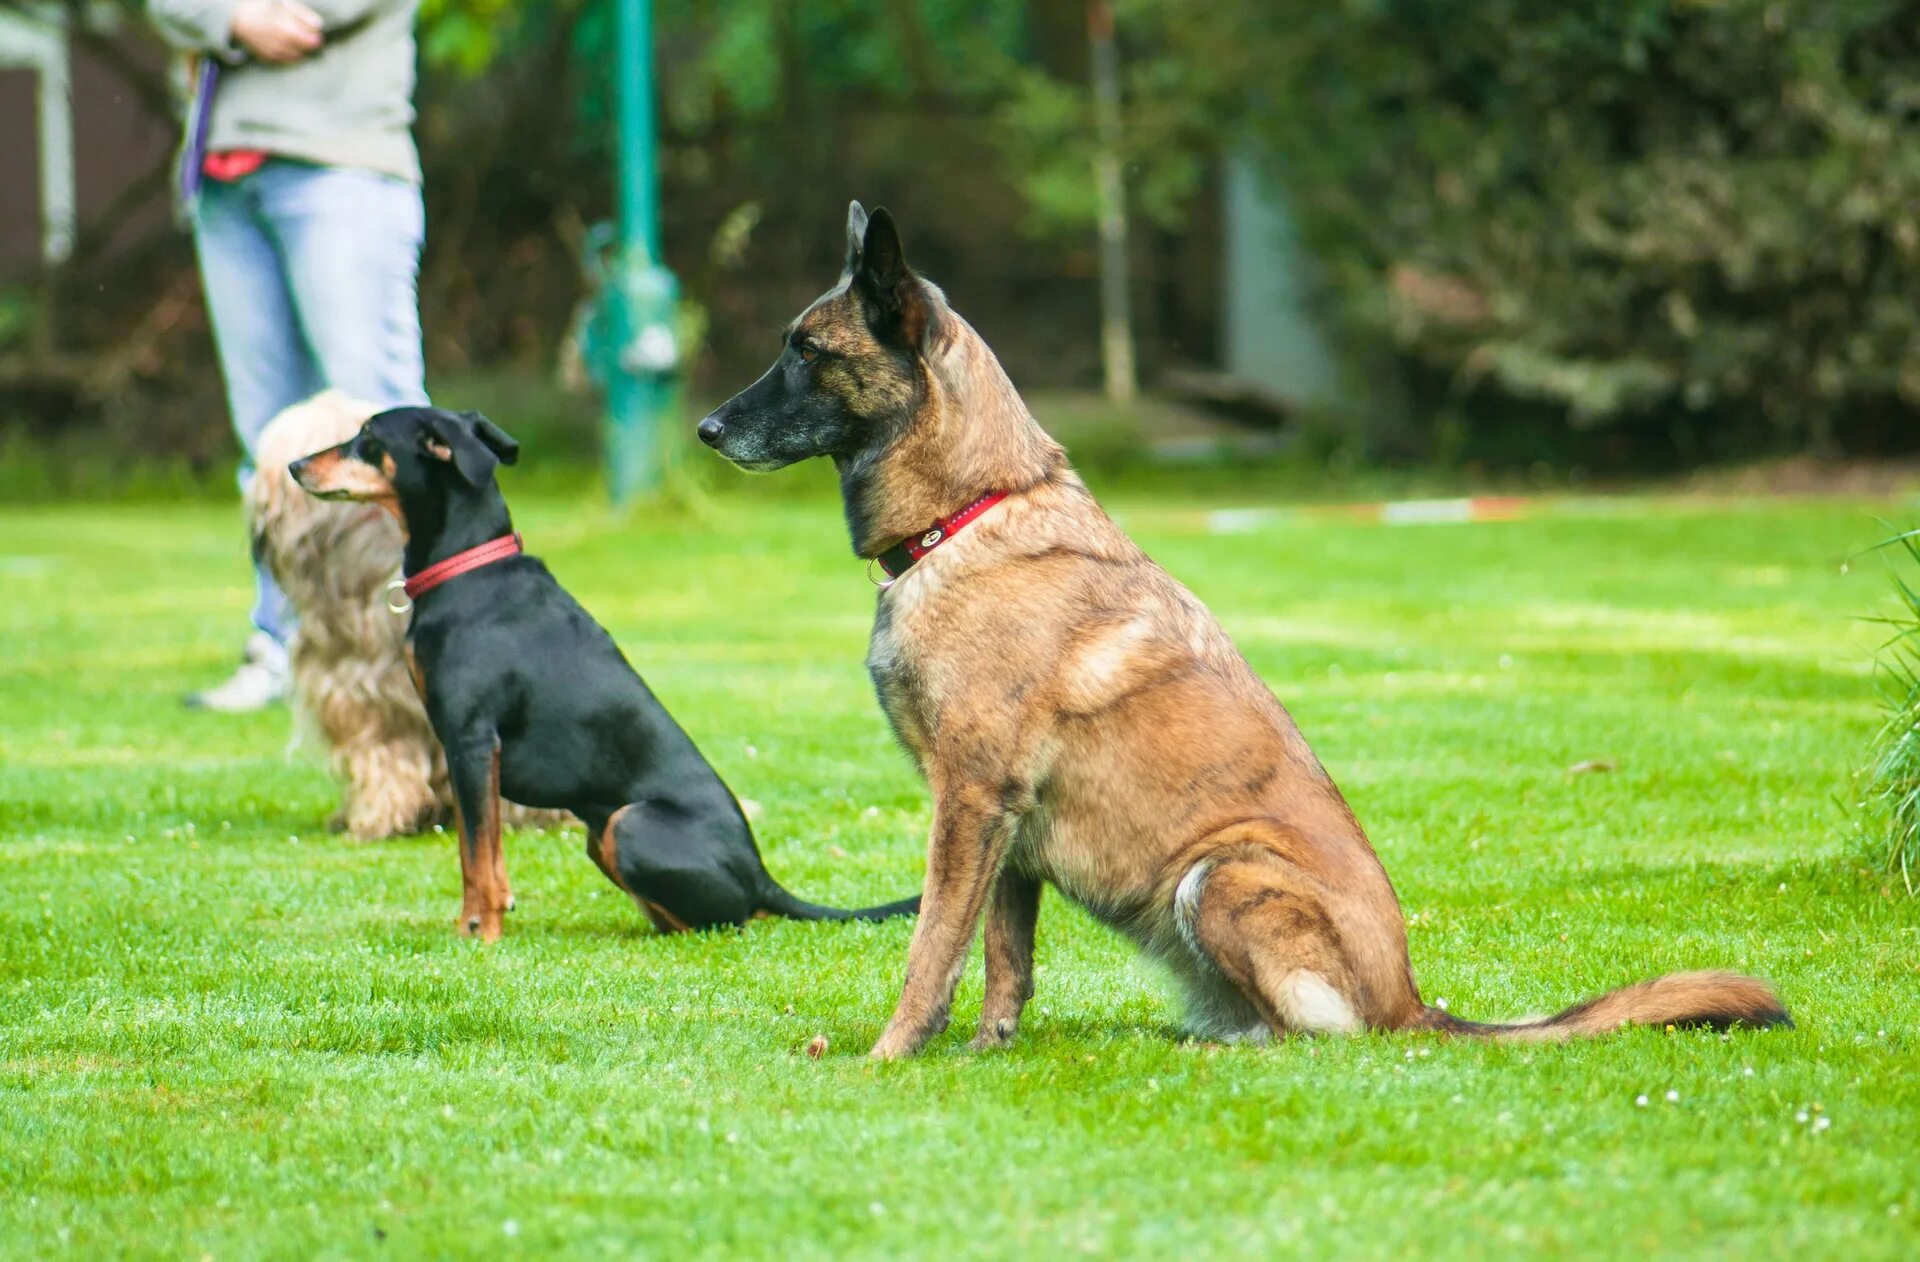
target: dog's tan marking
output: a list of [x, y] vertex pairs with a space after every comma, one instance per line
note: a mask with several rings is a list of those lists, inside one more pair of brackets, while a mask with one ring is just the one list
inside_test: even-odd
[[620, 819], [634, 807], [630, 804], [622, 807], [611, 816], [594, 845], [589, 848], [590, 855], [608, 878], [634, 901], [636, 905], [660, 933], [689, 932], [690, 926], [663, 906], [633, 890], [620, 873], [616, 829]]
[[690, 932], [690, 926], [667, 910], [664, 906], [652, 900], [636, 896], [636, 901], [658, 931], [663, 933]]
[[377, 467], [348, 453], [349, 440], [304, 458], [298, 482], [309, 493], [329, 499], [361, 501], [376, 505], [404, 524], [393, 481], [397, 467], [389, 454], [382, 453], [381, 465]]
[[622, 807], [612, 815], [589, 851], [590, 856], [608, 879], [624, 892], [632, 896], [633, 892], [620, 874], [617, 856], [617, 842], [615, 834], [619, 820], [633, 808], [631, 804]]
[[299, 479], [304, 488], [315, 494], [331, 498], [376, 501], [393, 497], [391, 473], [348, 455], [343, 444], [306, 457]]
[[389, 514], [401, 528], [403, 543], [406, 537], [406, 525], [397, 493], [393, 488], [393, 480], [397, 475], [397, 464], [390, 453], [382, 452], [380, 468], [386, 483], [387, 490], [386, 494], [370, 497], [369, 502]]
[[499, 939], [503, 928], [503, 915], [513, 905], [503, 854], [499, 789], [500, 755], [497, 741], [490, 757], [488, 782], [484, 797], [482, 818], [469, 824], [456, 802], [463, 894], [459, 925], [462, 933], [489, 942]]
[[415, 652], [411, 644], [405, 644], [403, 650], [404, 658], [407, 672], [419, 699], [424, 706], [427, 700], [427, 686], [424, 673], [418, 662]]

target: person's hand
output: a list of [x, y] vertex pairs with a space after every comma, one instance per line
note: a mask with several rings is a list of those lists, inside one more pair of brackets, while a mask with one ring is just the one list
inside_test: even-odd
[[230, 32], [234, 41], [262, 61], [277, 63], [295, 62], [317, 50], [323, 42], [321, 16], [298, 0], [241, 0], [231, 19]]

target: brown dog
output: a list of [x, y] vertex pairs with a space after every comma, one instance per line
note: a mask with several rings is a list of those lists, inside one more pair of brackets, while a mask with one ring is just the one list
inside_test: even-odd
[[786, 348], [767, 375], [700, 423], [701, 438], [740, 466], [761, 471], [824, 455], [837, 465], [855, 551], [900, 576], [880, 596], [868, 663], [885, 712], [936, 796], [922, 914], [911, 944], [903, 997], [872, 1055], [907, 1056], [943, 1029], [976, 925], [986, 915], [986, 991], [976, 1048], [1006, 1043], [1032, 990], [1032, 953], [1041, 882], [1048, 882], [1170, 965], [1189, 995], [1193, 1030], [1206, 1037], [1417, 1029], [1543, 1041], [1604, 1032], [1628, 1023], [1766, 1026], [1788, 1017], [1765, 983], [1729, 973], [1679, 973], [1615, 991], [1548, 1019], [1498, 1027], [1462, 1021], [1423, 1003], [1412, 976], [1398, 899], [1366, 836], [1294, 724], [1207, 610], [1147, 557], [1105, 515], [1026, 408], [983, 339], [907, 266], [890, 216], [850, 209], [846, 274], [787, 329]]
[[245, 498], [256, 554], [265, 560], [299, 617], [289, 652], [295, 700], [303, 720], [323, 741], [333, 770], [345, 787], [337, 824], [359, 841], [415, 833], [453, 818], [445, 760], [403, 659], [405, 620], [388, 608], [387, 587], [400, 571], [402, 533], [392, 516], [371, 505], [326, 503], [299, 489], [286, 470], [290, 461], [352, 437], [378, 408], [330, 389], [277, 415], [257, 439], [257, 468]]

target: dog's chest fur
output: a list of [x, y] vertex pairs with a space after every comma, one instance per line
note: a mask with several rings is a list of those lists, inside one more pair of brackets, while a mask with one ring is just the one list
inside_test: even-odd
[[[1018, 545], [963, 538], [920, 563], [880, 597], [868, 657], [869, 672], [894, 732], [939, 793], [967, 784], [998, 795], [1018, 822], [1006, 862], [1043, 879], [1113, 924], [1134, 920], [1162, 882], [1162, 861], [1178, 836], [1143, 830], [1141, 820], [1168, 819], [1171, 802], [1243, 755], [1247, 731], [1217, 732], [1211, 715], [1228, 699], [1211, 664], [1232, 651], [1204, 609], [1132, 549], [1095, 552], [1022, 538]], [[1253, 720], [1258, 739], [1272, 736], [1265, 714]]]
[[925, 668], [932, 628], [922, 600], [912, 599], [910, 589], [891, 589], [880, 594], [866, 663], [880, 703], [898, 741], [913, 757], [924, 776], [932, 750], [931, 738], [938, 721], [937, 702], [928, 690]]
[[1023, 563], [994, 555], [978, 540], [963, 537], [920, 562], [879, 598], [867, 665], [882, 707], [899, 741], [913, 755], [924, 775], [938, 766], [961, 770], [965, 776], [1033, 787], [1043, 774], [1033, 738], [1047, 720], [1049, 706], [1035, 706], [1057, 653], [1056, 620], [1024, 605], [1044, 597], [1045, 587], [1022, 582]]

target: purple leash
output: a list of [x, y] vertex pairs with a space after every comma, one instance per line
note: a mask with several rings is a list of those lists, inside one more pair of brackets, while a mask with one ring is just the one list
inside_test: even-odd
[[212, 102], [221, 68], [217, 58], [202, 53], [196, 79], [196, 86], [188, 122], [186, 143], [183, 148], [178, 176], [178, 189], [183, 204], [191, 205], [201, 188]]

